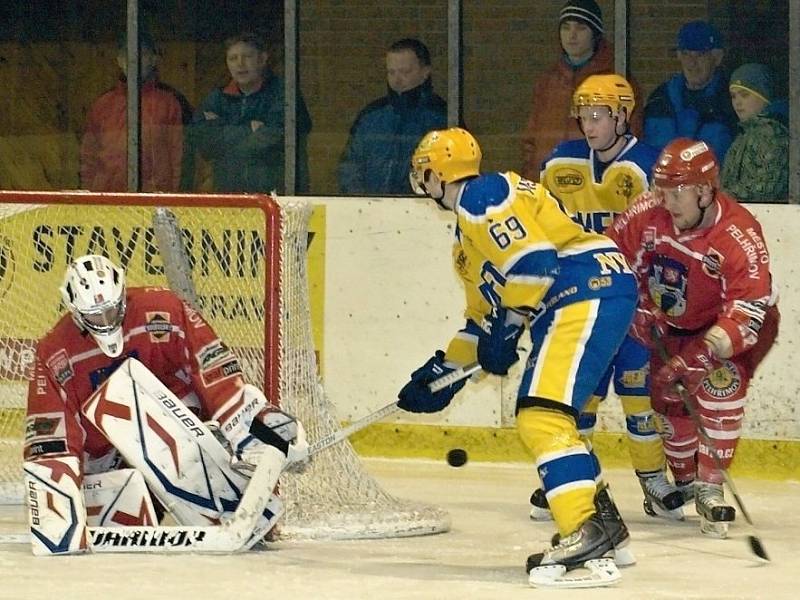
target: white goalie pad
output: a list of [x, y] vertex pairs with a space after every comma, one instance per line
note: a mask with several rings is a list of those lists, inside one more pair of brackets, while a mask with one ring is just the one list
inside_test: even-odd
[[[130, 466], [141, 472], [149, 489], [181, 525], [206, 525], [219, 523], [233, 514], [249, 480], [230, 467], [231, 457], [206, 425], [199, 419], [143, 365], [134, 359], [127, 359], [82, 406], [82, 411], [119, 451]], [[270, 493], [283, 466], [283, 456], [275, 452], [266, 454], [265, 459], [276, 463], [270, 470], [275, 472], [274, 481], [268, 482]], [[276, 515], [265, 509], [262, 519], [272, 520]]]
[[134, 469], [121, 469], [116, 471], [84, 476], [83, 487], [87, 518], [87, 523], [90, 527], [105, 526], [157, 526], [158, 518], [142, 474]]
[[80, 553], [87, 551], [86, 532], [86, 513], [80, 483], [80, 466], [77, 457], [60, 457], [50, 459], [42, 459], [24, 462], [24, 480], [33, 554], [39, 556]]

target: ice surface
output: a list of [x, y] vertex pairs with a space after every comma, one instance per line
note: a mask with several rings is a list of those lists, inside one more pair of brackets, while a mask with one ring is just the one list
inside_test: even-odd
[[[387, 490], [401, 496], [439, 504], [451, 513], [452, 531], [428, 537], [349, 542], [280, 542], [263, 551], [234, 556], [104, 555], [34, 559], [27, 545], [0, 545], [0, 599], [206, 600], [359, 599], [487, 599], [509, 600], [553, 595], [560, 598], [625, 599], [779, 599], [800, 597], [794, 588], [800, 568], [799, 484], [742, 480], [736, 482], [773, 562], [761, 565], [750, 553], [744, 537], [749, 532], [741, 518], [731, 528], [729, 540], [702, 538], [693, 509], [684, 523], [647, 518], [641, 508], [641, 491], [632, 471], [610, 471], [607, 478], [632, 534], [638, 565], [623, 570], [623, 580], [618, 586], [600, 590], [539, 591], [529, 587], [523, 565], [528, 554], [542, 548], [553, 532], [553, 524], [529, 521], [527, 501], [536, 479], [531, 466], [469, 463], [460, 469], [448, 467], [443, 459], [439, 461], [366, 460], [365, 464]], [[0, 533], [24, 532], [21, 508], [0, 507]]]

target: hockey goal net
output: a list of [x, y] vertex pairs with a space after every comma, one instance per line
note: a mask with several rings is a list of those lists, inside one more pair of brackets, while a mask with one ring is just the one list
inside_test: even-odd
[[[25, 404], [37, 340], [44, 336], [63, 312], [58, 291], [67, 263], [84, 253], [104, 254], [125, 269], [129, 286], [170, 286], [188, 302], [197, 304], [220, 337], [237, 353], [248, 381], [258, 386], [304, 423], [311, 443], [340, 427], [335, 410], [326, 398], [318, 377], [311, 327], [306, 254], [311, 206], [302, 199], [281, 199], [260, 195], [184, 195], [0, 192], [0, 494], [8, 501], [21, 502], [21, 454], [25, 425]], [[316, 455], [305, 474], [283, 476], [280, 490], [288, 509], [280, 531], [284, 537], [317, 538], [357, 538], [409, 536], [445, 531], [449, 525], [447, 514], [434, 507], [399, 500], [386, 493], [365, 470], [347, 440]]]

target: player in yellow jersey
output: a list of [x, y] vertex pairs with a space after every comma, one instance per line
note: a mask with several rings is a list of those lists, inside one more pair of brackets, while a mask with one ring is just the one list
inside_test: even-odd
[[[561, 537], [558, 543], [528, 558], [527, 566], [533, 586], [609, 585], [621, 577], [612, 558], [630, 560], [628, 531], [606, 487], [596, 488], [597, 460], [578, 435], [577, 420], [619, 347], [631, 322], [636, 303], [636, 279], [611, 239], [576, 224], [546, 189], [511, 172], [479, 174], [481, 154], [476, 138], [460, 127], [427, 133], [412, 156], [411, 179], [415, 191], [433, 198], [441, 207], [455, 212], [457, 219], [453, 258], [466, 292], [466, 326], [453, 338], [446, 352], [438, 351], [414, 374], [399, 395], [399, 407], [412, 412], [436, 412], [446, 407], [465, 381], [433, 393], [427, 383], [477, 358], [485, 371], [503, 376], [517, 360], [517, 341], [528, 327], [534, 348], [528, 358], [517, 399], [517, 426], [522, 440], [534, 456]], [[582, 579], [567, 571], [585, 565], [592, 574]]]
[[[657, 150], [641, 142], [629, 132], [629, 118], [635, 107], [634, 89], [624, 77], [614, 74], [588, 76], [573, 93], [572, 112], [585, 138], [559, 143], [543, 165], [540, 181], [571, 215], [575, 221], [594, 231], [601, 232], [642, 193], [648, 190], [651, 171], [659, 154]], [[625, 416], [628, 444], [631, 460], [644, 494], [644, 509], [647, 514], [681, 519], [684, 494], [666, 477], [666, 461], [661, 439], [655, 425], [656, 417], [650, 403], [649, 384], [649, 350], [629, 335], [623, 342], [608, 371], [579, 419], [579, 431], [590, 445], [599, 402], [606, 394], [613, 374], [614, 390], [620, 398]], [[544, 519], [550, 516], [547, 499], [539, 488], [531, 496], [531, 519]]]

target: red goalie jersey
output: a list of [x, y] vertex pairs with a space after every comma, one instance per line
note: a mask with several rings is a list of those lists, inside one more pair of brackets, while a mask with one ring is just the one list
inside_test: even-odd
[[112, 446], [98, 430], [82, 416], [81, 405], [125, 359], [133, 357], [140, 361], [181, 400], [204, 419], [221, 417], [215, 413], [243, 386], [240, 366], [236, 358], [199, 314], [183, 302], [170, 290], [158, 288], [132, 288], [127, 291], [127, 306], [122, 327], [124, 342], [122, 355], [114, 358], [105, 355], [90, 335], [77, 327], [69, 313], [38, 343], [34, 376], [29, 387], [24, 458], [30, 460], [45, 456], [75, 456], [80, 460], [85, 472], [92, 472], [92, 461], [113, 456]]
[[754, 347], [767, 313], [777, 300], [769, 269], [770, 259], [760, 225], [750, 212], [722, 192], [717, 190], [715, 198], [717, 213], [715, 222], [709, 227], [680, 231], [675, 228], [671, 216], [653, 192], [645, 193], [624, 213], [618, 217], [606, 233], [615, 240], [637, 274], [641, 295], [648, 299], [666, 315], [667, 321], [679, 336], [703, 332], [714, 324], [724, 329], [731, 341], [734, 356]]

